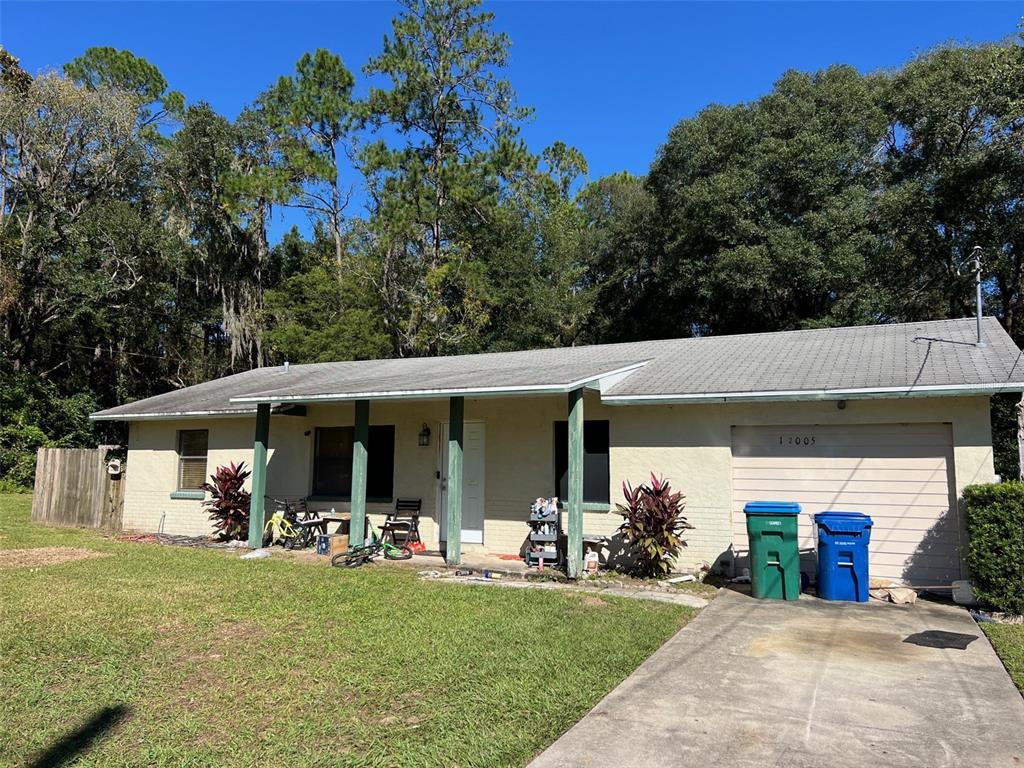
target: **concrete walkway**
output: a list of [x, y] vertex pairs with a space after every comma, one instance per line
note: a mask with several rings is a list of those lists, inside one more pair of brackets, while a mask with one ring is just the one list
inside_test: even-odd
[[705, 766], [798, 768], [884, 766], [1024, 766], [1024, 703], [991, 647], [964, 609], [923, 601], [913, 605], [831, 603], [807, 596], [794, 603], [758, 601], [729, 590], [721, 595], [531, 764], [532, 768], [579, 766]]
[[585, 582], [570, 583], [555, 581], [550, 582], [528, 581], [520, 579], [490, 579], [472, 576], [466, 577], [444, 576], [437, 579], [438, 583], [484, 586], [499, 588], [512, 588], [568, 591], [671, 603], [694, 608], [702, 608], [708, 605], [708, 600], [679, 589], [659, 590], [620, 586], [591, 586]]

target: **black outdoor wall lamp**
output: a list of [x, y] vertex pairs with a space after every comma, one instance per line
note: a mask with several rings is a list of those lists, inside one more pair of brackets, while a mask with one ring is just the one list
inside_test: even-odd
[[424, 422], [422, 428], [418, 435], [418, 445], [422, 447], [429, 446], [431, 431], [429, 426]]

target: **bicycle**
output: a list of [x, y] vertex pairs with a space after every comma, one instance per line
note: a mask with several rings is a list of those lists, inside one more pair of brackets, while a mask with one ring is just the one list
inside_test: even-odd
[[269, 547], [276, 541], [280, 541], [283, 547], [288, 550], [307, 547], [314, 541], [318, 526], [304, 525], [300, 524], [319, 520], [319, 513], [305, 509], [301, 522], [294, 505], [289, 500], [271, 499], [278, 506], [264, 527], [262, 543], [263, 547]]
[[263, 548], [271, 546], [275, 541], [280, 541], [285, 549], [292, 549], [299, 536], [298, 532], [286, 516], [285, 510], [279, 509], [273, 513], [264, 528], [262, 543]]
[[347, 552], [335, 554], [331, 559], [331, 566], [338, 567], [355, 568], [367, 563], [379, 555], [383, 554], [384, 558], [390, 560], [407, 560], [412, 558], [413, 552], [408, 545], [398, 546], [379, 538], [375, 532], [371, 531], [371, 540], [368, 544], [350, 548]]

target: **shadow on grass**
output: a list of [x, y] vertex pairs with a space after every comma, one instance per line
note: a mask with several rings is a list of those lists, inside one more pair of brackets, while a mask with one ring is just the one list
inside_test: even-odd
[[74, 731], [69, 732], [29, 763], [29, 768], [53, 768], [64, 765], [75, 759], [108, 731], [115, 727], [128, 715], [130, 710], [127, 706], [120, 704], [101, 709]]

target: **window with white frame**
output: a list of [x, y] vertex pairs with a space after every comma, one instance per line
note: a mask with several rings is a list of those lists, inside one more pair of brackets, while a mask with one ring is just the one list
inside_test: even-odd
[[208, 430], [180, 430], [177, 434], [178, 474], [178, 491], [190, 491], [199, 490], [200, 486], [206, 482], [208, 445]]

